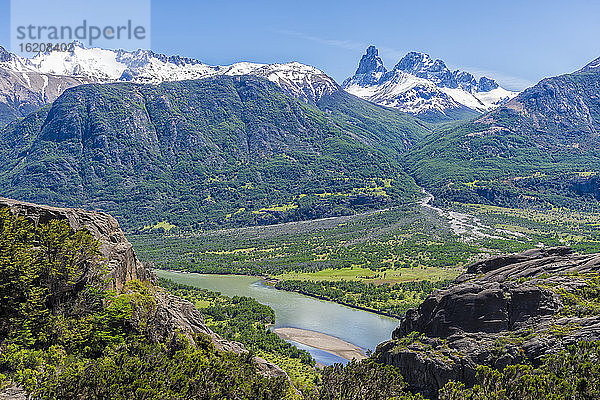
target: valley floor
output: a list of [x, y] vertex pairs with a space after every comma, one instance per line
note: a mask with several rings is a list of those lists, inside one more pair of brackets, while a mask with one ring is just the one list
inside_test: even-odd
[[577, 251], [588, 253], [600, 248], [599, 218], [596, 214], [559, 208], [547, 210], [507, 208], [477, 204], [447, 204], [443, 207], [433, 205], [433, 196], [423, 190], [423, 200], [406, 206], [349, 216], [283, 224], [213, 231], [203, 231], [178, 235], [150, 234], [136, 235], [132, 238], [139, 255], [147, 261], [153, 262], [157, 268], [213, 274], [242, 274], [268, 277], [278, 289], [293, 291], [357, 308], [397, 317], [403, 315], [407, 309], [416, 307], [432, 291], [447, 286], [470, 263], [499, 253], [511, 253], [542, 246], [570, 245]]

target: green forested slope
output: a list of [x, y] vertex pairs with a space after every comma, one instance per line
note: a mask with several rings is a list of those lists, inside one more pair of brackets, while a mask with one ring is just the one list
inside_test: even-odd
[[600, 157], [600, 70], [585, 68], [575, 73], [546, 79], [526, 90], [505, 105], [471, 122], [439, 130], [426, 138], [405, 159], [406, 168], [418, 183], [426, 187], [442, 199], [463, 202], [481, 202], [507, 206], [556, 205], [572, 207], [589, 206], [596, 207], [600, 196], [598, 177]]
[[[226, 399], [283, 399], [292, 393], [285, 377], [270, 379], [260, 375], [250, 357], [217, 351], [208, 336], [196, 335], [195, 345], [182, 334], [160, 342], [151, 338], [156, 321], [151, 318], [156, 307], [155, 288], [150, 282], [130, 281], [119, 292], [104, 289], [99, 244], [87, 230], [73, 231], [65, 220], [54, 220], [36, 225], [4, 208], [0, 212], [0, 392], [11, 386], [17, 386], [25, 390], [31, 399]], [[93, 280], [83, 276], [96, 276]]]
[[197, 81], [172, 82], [154, 86], [129, 84], [85, 85], [68, 90], [53, 104], [8, 127], [1, 132], [0, 171], [1, 194], [7, 197], [57, 205], [81, 206], [112, 212], [129, 229], [153, 225], [162, 221], [185, 228], [250, 225], [340, 215], [373, 208], [381, 208], [413, 200], [418, 192], [414, 182], [403, 172], [397, 157], [426, 131], [423, 126], [401, 113], [375, 106], [351, 96], [324, 99], [323, 111], [287, 96], [275, 85], [265, 80], [251, 77], [220, 77]]

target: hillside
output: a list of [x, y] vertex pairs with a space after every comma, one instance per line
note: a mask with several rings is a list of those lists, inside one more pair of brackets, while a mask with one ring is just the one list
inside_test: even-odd
[[0, 180], [3, 195], [25, 200], [67, 206], [80, 205], [116, 214], [127, 229], [149, 227], [161, 222], [164, 227], [196, 228], [223, 225], [250, 225], [348, 214], [363, 210], [388, 207], [414, 200], [418, 194], [417, 188], [399, 165], [398, 156], [422, 136], [426, 129], [405, 114], [385, 109], [343, 93], [325, 97], [319, 102], [324, 111], [286, 95], [281, 88], [265, 79], [245, 76], [208, 78], [203, 80], [164, 83], [159, 85], [141, 85], [128, 83], [83, 85], [68, 90], [51, 105], [0, 132], [3, 145], [0, 152]]
[[498, 256], [473, 264], [447, 289], [437, 291], [427, 297], [418, 308], [408, 311], [393, 334], [393, 340], [380, 344], [375, 358], [385, 363], [398, 367], [412, 390], [420, 392], [430, 398], [437, 398], [438, 392], [443, 399], [483, 399], [596, 398], [599, 393], [598, 365], [586, 365], [595, 361], [600, 354], [600, 290], [598, 276], [600, 269], [599, 254], [585, 255], [574, 254], [568, 247], [529, 250], [523, 253]]
[[192, 304], [170, 294], [156, 286], [148, 266], [141, 263], [115, 220], [107, 214], [42, 206], [0, 198], [0, 287], [3, 301], [0, 305], [0, 398], [46, 398], [69, 399], [104, 398], [118, 399], [147, 398], [180, 399], [184, 396], [207, 399], [208, 394], [224, 398], [280, 399], [293, 393], [285, 374], [280, 368], [261, 359], [251, 357], [240, 344], [224, 340], [210, 330]]
[[170, 56], [155, 53], [149, 50], [126, 51], [95, 48], [87, 48], [78, 42], [73, 42], [66, 51], [56, 51], [39, 53], [30, 58], [23, 57], [10, 53], [0, 46], [0, 127], [25, 116], [43, 106], [52, 102], [68, 88], [87, 83], [131, 82], [145, 84], [157, 84], [164, 82], [190, 80], [219, 76], [233, 76], [250, 75], [267, 79], [279, 86], [287, 94], [307, 103], [314, 104], [322, 97], [340, 90], [336, 82], [317, 68], [296, 62], [280, 64], [267, 64], [240, 62], [225, 66], [212, 66], [195, 59], [174, 55]]
[[505, 105], [471, 122], [439, 130], [425, 139], [423, 145], [413, 151], [406, 157], [405, 164], [415, 179], [442, 200], [452, 200], [462, 202], [479, 202], [510, 206], [526, 206], [530, 204], [555, 205], [573, 207], [585, 205], [595, 206], [598, 199], [598, 162], [600, 158], [598, 132], [600, 121], [600, 70], [593, 62], [587, 67], [574, 73], [546, 79], [521, 93]]

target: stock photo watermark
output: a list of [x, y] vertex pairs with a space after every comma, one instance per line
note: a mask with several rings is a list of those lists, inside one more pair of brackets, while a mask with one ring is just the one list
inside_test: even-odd
[[11, 0], [11, 52], [25, 56], [54, 51], [73, 51], [77, 43], [88, 48], [95, 47], [130, 50], [150, 49], [150, 0], [135, 0], [127, 2], [111, 0], [99, 2], [79, 2], [68, 0], [46, 2], [38, 0], [30, 1]]

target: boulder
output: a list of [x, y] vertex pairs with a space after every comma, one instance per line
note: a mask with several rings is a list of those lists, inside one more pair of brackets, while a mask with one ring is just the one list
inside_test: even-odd
[[378, 345], [376, 356], [380, 361], [398, 367], [411, 389], [436, 399], [438, 390], [450, 380], [460, 381], [468, 385], [474, 384], [477, 365], [486, 365], [500, 369], [508, 365], [528, 361], [538, 365], [546, 353], [559, 351], [567, 345], [583, 340], [598, 340], [600, 336], [600, 315], [576, 314], [564, 310], [563, 293], [579, 293], [588, 285], [593, 274], [600, 272], [600, 255], [578, 255], [565, 246], [545, 249], [533, 249], [521, 253], [493, 257], [473, 264], [447, 289], [437, 291], [428, 296], [419, 307], [408, 311], [392, 335], [392, 340]]

